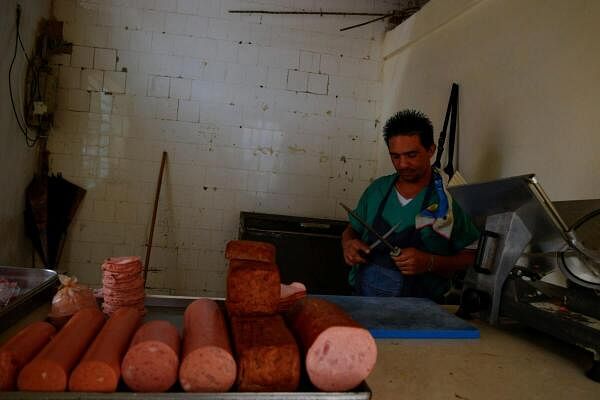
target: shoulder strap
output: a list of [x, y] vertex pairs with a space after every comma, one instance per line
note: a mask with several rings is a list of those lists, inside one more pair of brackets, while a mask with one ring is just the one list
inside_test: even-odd
[[390, 194], [395, 186], [396, 179], [397, 175], [395, 174], [391, 184], [379, 205], [376, 214], [376, 216], [381, 216], [386, 203], [390, 195]]
[[435, 168], [440, 169], [441, 165], [441, 159], [443, 154], [446, 137], [446, 132], [448, 128], [448, 122], [450, 122], [450, 134], [448, 144], [448, 149], [447, 164], [443, 171], [448, 175], [448, 179], [451, 179], [454, 173], [453, 161], [454, 151], [454, 146], [456, 135], [456, 129], [458, 114], [458, 98], [459, 88], [458, 84], [453, 83], [442, 130], [439, 135], [436, 159], [433, 165]]

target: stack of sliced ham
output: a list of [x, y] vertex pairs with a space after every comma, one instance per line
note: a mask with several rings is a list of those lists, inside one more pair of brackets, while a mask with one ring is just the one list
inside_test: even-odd
[[289, 285], [281, 284], [281, 292], [278, 310], [281, 312], [288, 310], [296, 301], [306, 297], [306, 289], [305, 285], [299, 282], [293, 282]]
[[138, 310], [143, 316], [145, 314], [144, 301], [145, 297], [144, 284], [142, 273], [142, 265], [139, 257], [134, 256], [130, 257], [117, 257], [107, 259], [102, 266], [103, 276], [103, 287], [102, 292], [104, 300], [103, 306], [103, 310], [106, 314], [110, 315], [119, 308], [126, 306], [134, 308]]

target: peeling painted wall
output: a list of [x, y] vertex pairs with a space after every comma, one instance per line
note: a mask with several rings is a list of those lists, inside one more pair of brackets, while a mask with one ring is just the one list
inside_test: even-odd
[[[5, 46], [0, 66], [0, 91], [3, 100], [0, 109], [0, 178], [0, 185], [3, 189], [0, 198], [0, 265], [31, 266], [33, 262], [32, 245], [25, 235], [24, 220], [23, 214], [25, 210], [25, 191], [32, 178], [37, 166], [37, 151], [26, 146], [25, 139], [17, 124], [10, 101], [8, 82], [9, 69], [13, 54], [16, 35], [16, 0], [5, 0], [0, 3], [0, 39]], [[50, 14], [50, 0], [21, 0], [22, 12], [20, 27], [20, 34], [25, 48], [30, 56], [33, 52], [34, 37], [40, 18], [48, 18]], [[27, 68], [24, 54], [19, 49], [12, 73], [12, 84], [17, 110], [22, 114], [26, 72]]]
[[[600, 88], [600, 28], [596, 20], [600, 12], [600, 2], [580, 0], [569, 1], [513, 0], [431, 0], [420, 12], [386, 35], [384, 43], [384, 88], [382, 114], [384, 118], [400, 108], [409, 107], [419, 108], [431, 116], [437, 134], [441, 129], [452, 82], [460, 83], [460, 114], [458, 130], [458, 166], [468, 181], [474, 182], [530, 173], [535, 173], [551, 200], [600, 199], [600, 115], [597, 110]], [[380, 163], [382, 173], [387, 165]], [[381, 160], [388, 156], [382, 152]]]

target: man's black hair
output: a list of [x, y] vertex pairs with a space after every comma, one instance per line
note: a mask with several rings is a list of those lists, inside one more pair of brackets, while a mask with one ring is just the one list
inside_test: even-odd
[[419, 111], [408, 109], [400, 111], [388, 119], [383, 129], [383, 135], [387, 146], [390, 138], [395, 136], [402, 135], [409, 136], [414, 135], [418, 135], [424, 148], [429, 149], [433, 144], [433, 127], [431, 122], [425, 114]]

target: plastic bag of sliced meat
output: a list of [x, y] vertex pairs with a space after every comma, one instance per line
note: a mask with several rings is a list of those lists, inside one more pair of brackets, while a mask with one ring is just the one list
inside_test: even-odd
[[0, 276], [0, 307], [6, 306], [11, 300], [19, 295], [20, 289], [16, 281], [10, 281]]
[[87, 286], [78, 282], [76, 277], [69, 277], [65, 275], [59, 275], [59, 279], [61, 284], [57, 293], [53, 298], [51, 310], [49, 317], [53, 324], [57, 326], [62, 326], [75, 313], [81, 309], [91, 307], [99, 308], [97, 302], [92, 290]]

